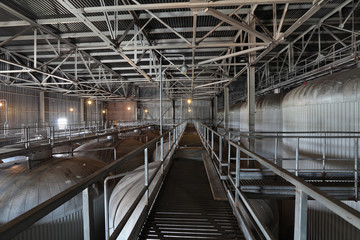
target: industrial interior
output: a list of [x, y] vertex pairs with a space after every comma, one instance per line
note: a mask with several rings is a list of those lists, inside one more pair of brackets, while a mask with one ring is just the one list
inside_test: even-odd
[[68, 0], [0, 0], [0, 240], [49, 240], [170, 239], [203, 239], [360, 240], [359, 167], [360, 109], [360, 0]]

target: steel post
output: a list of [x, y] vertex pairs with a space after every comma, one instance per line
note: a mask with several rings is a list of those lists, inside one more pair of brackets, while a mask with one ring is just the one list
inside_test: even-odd
[[325, 178], [325, 174], [326, 160], [326, 134], [325, 132], [325, 137], [323, 138], [322, 145], [322, 162], [323, 174]]
[[298, 176], [299, 168], [299, 138], [297, 138], [296, 151], [296, 155], [295, 170], [295, 175]]
[[[238, 147], [236, 147], [236, 174], [235, 185], [236, 189], [239, 189], [240, 185], [240, 148]], [[239, 205], [239, 196], [238, 191], [235, 191], [235, 206], [238, 207]]]
[[359, 182], [358, 171], [358, 138], [355, 138], [354, 147], [354, 183], [355, 197], [355, 201], [359, 200], [358, 199], [358, 191], [359, 185], [358, 187]]
[[148, 148], [145, 148], [144, 151], [144, 163], [145, 179], [146, 195], [146, 205], [150, 204], [149, 203], [149, 188], [148, 190], [149, 184], [149, 177], [148, 160]]
[[307, 238], [307, 205], [308, 195], [300, 189], [296, 187], [295, 198], [295, 211], [294, 232], [294, 240], [306, 240]]
[[223, 148], [222, 143], [223, 139], [222, 141], [222, 136], [219, 136], [219, 170], [221, 175], [222, 173], [222, 162], [223, 156], [222, 156], [223, 154], [223, 150], [222, 152]]
[[214, 158], [214, 133], [215, 132], [211, 131], [211, 144], [212, 154], [212, 158]]
[[90, 188], [85, 188], [82, 193], [83, 207], [83, 226], [84, 236], [84, 240], [89, 240], [93, 239], [94, 233], [93, 213], [93, 202], [90, 196]]
[[161, 170], [163, 175], [164, 171], [164, 140], [162, 136], [160, 141], [161, 141], [160, 153], [161, 152], [160, 158], [161, 162]]

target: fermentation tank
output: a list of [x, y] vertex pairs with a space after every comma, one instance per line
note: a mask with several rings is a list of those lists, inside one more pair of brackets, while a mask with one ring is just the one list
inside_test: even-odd
[[[57, 158], [46, 161], [28, 171], [26, 162], [18, 163], [14, 162], [8, 163], [0, 169], [0, 209], [0, 224], [4, 224], [22, 214], [80, 181], [85, 177], [104, 167], [105, 163], [93, 159], [85, 158]], [[19, 234], [15, 239], [83, 239], [82, 216], [82, 195], [79, 194], [40, 220], [31, 227]], [[94, 184], [91, 188], [91, 193], [94, 202], [95, 226], [96, 231], [99, 237], [103, 236], [103, 205], [102, 207], [103, 196], [102, 183]]]

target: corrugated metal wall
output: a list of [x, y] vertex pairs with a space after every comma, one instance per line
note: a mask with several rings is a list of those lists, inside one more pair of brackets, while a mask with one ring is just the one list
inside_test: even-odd
[[[66, 118], [69, 124], [80, 123], [80, 99], [57, 94], [55, 93], [45, 93], [45, 116], [46, 122], [56, 125], [59, 118]], [[71, 107], [74, 111], [69, 111]]]
[[[180, 100], [175, 100], [175, 118], [177, 122], [180, 122], [187, 119], [191, 119], [198, 120], [202, 122], [208, 122], [210, 118], [211, 104], [210, 100], [193, 100], [190, 105], [187, 103], [187, 99], [182, 99]], [[140, 104], [141, 118], [148, 120], [159, 120], [160, 110], [159, 105], [160, 105], [159, 101], [153, 101], [149, 102], [145, 102]], [[172, 101], [164, 100], [163, 103], [163, 118], [164, 122], [172, 122], [172, 116], [173, 110], [172, 105]], [[149, 113], [145, 113], [145, 109], [147, 109]], [[191, 109], [191, 111], [188, 110]]]
[[[316, 201], [310, 200], [308, 203], [308, 235], [307, 239], [312, 240], [337, 240], [341, 239], [352, 240], [356, 240], [360, 239], [360, 230], [353, 226], [349, 223], [340, 217], [336, 215], [326, 207]], [[350, 201], [342, 201], [346, 204], [350, 206], [360, 212], [360, 205], [358, 202]]]
[[[28, 125], [32, 125], [39, 122], [39, 92], [22, 88], [13, 87], [1, 84], [0, 85], [0, 99], [4, 99], [7, 101], [8, 113], [8, 123], [9, 127], [15, 127], [20, 126], [23, 124]], [[1, 128], [5, 122], [5, 106], [0, 108], [0, 122]]]
[[[13, 240], [78, 240], [83, 239], [83, 218], [82, 207], [64, 217], [59, 218], [53, 221], [47, 222], [43, 222], [43, 218], [41, 224], [36, 224], [17, 235]], [[105, 234], [104, 217], [104, 199], [102, 195], [94, 199], [94, 229], [95, 239], [104, 239]]]
[[[9, 127], [34, 126], [40, 123], [40, 92], [34, 90], [15, 87], [0, 84], [0, 103], [3, 98], [7, 101], [8, 113], [8, 123]], [[45, 122], [49, 125], [57, 125], [58, 118], [66, 118], [69, 125], [70, 124], [80, 124], [81, 119], [80, 114], [80, 99], [78, 98], [66, 96], [55, 93], [49, 93], [45, 92]], [[96, 100], [89, 106], [85, 100], [85, 121], [93, 123], [96, 121], [102, 122], [102, 102], [98, 101], [96, 110]], [[5, 122], [6, 117], [5, 104], [0, 109], [0, 128], [2, 128]], [[69, 111], [71, 107], [74, 111]]]

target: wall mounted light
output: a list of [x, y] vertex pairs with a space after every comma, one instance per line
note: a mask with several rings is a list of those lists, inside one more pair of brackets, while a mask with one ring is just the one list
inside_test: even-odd
[[87, 101], [88, 105], [91, 105], [93, 103], [91, 102], [93, 101], [89, 100]]
[[191, 108], [188, 108], [188, 112], [191, 112], [192, 111]]
[[191, 99], [187, 99], [187, 103], [190, 104], [191, 104], [192, 100]]
[[103, 112], [101, 113], [106, 114], [106, 110], [105, 109], [101, 111]]
[[0, 103], [0, 107], [3, 107], [4, 105], [1, 101]]
[[186, 64], [185, 63], [185, 59], [181, 67], [180, 68], [181, 73], [184, 75], [186, 75], [188, 68]]
[[74, 111], [74, 108], [69, 108], [69, 111], [72, 112]]
[[147, 113], [148, 113], [148, 109], [145, 109], [144, 112]]
[[129, 110], [130, 112], [131, 108], [130, 106], [126, 108], [128, 109], [126, 110]]

